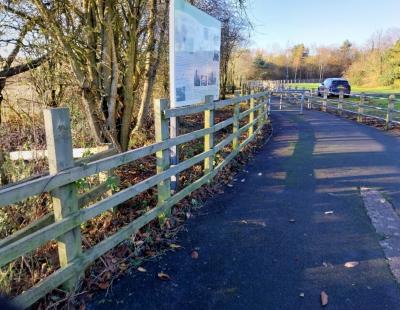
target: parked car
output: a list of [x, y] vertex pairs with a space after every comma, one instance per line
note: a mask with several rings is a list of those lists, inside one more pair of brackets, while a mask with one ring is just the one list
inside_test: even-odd
[[335, 95], [339, 95], [339, 88], [341, 85], [344, 89], [344, 94], [346, 97], [350, 95], [351, 91], [351, 87], [349, 83], [346, 79], [340, 78], [328, 78], [324, 80], [324, 81], [318, 88], [318, 96], [323, 96], [324, 90], [328, 88], [328, 96]]

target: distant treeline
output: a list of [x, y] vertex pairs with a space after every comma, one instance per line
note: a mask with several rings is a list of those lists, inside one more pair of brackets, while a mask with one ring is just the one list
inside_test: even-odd
[[385, 32], [376, 32], [363, 47], [357, 47], [347, 40], [342, 43], [339, 47], [331, 46], [308, 47], [303, 44], [298, 44], [278, 52], [271, 52], [263, 50], [253, 50], [243, 49], [238, 51], [234, 59], [230, 79], [232, 84], [240, 84], [240, 80], [263, 80], [270, 79], [274, 80], [287, 79], [295, 80], [304, 79], [315, 79], [322, 80], [328, 77], [337, 77], [346, 76], [354, 85], [380, 86], [380, 85], [400, 87], [400, 29], [392, 29]]

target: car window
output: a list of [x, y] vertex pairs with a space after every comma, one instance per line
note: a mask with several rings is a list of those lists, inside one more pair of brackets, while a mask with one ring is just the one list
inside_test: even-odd
[[333, 81], [333, 86], [349, 86], [349, 85], [348, 81], [344, 80], [336, 80], [338, 81]]

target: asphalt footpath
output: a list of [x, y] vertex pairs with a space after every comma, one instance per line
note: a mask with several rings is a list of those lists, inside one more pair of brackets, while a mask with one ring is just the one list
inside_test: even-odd
[[[184, 248], [143, 264], [145, 273], [135, 271], [115, 282], [110, 292], [97, 294], [88, 309], [185, 309], [322, 309], [320, 295], [323, 290], [329, 298], [325, 309], [400, 309], [400, 293], [399, 286], [390, 271], [379, 242], [381, 236], [377, 234], [366, 213], [358, 188], [365, 186], [382, 190], [395, 208], [400, 208], [400, 139], [392, 134], [326, 113], [306, 110], [303, 116], [292, 112], [277, 112], [272, 115], [274, 134], [270, 141], [237, 177], [232, 187], [225, 187], [224, 193], [210, 200], [187, 221], [186, 229], [179, 234], [177, 243]], [[156, 275], [162, 271], [170, 276], [170, 281], [161, 281]], [[193, 259], [191, 253], [196, 250], [199, 258]], [[351, 269], [344, 266], [347, 262], [354, 262]]]

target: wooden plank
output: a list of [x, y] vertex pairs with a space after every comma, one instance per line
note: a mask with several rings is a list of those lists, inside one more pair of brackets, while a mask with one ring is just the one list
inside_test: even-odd
[[[48, 150], [34, 150], [30, 151], [18, 151], [10, 152], [9, 155], [10, 160], [15, 161], [20, 160], [24, 160], [28, 161], [33, 160], [43, 159], [47, 158], [48, 154]], [[88, 151], [92, 154], [98, 153], [99, 151], [99, 147], [94, 147], [96, 148], [74, 148], [73, 151], [73, 158], [83, 158], [83, 157]]]
[[251, 98], [258, 98], [262, 96], [267, 94], [267, 92], [261, 92], [261, 93], [228, 99], [206, 104], [202, 103], [200, 104], [183, 107], [165, 110], [164, 114], [166, 118], [175, 117], [189, 115], [203, 112], [209, 109], [220, 109], [227, 106], [236, 104], [250, 99]]
[[76, 167], [64, 171], [56, 175], [49, 175], [11, 186], [4, 187], [0, 189], [0, 207], [8, 205], [23, 200], [28, 197], [45, 192], [49, 191], [57, 187], [74, 182], [80, 179], [103, 171], [108, 170], [133, 161], [152, 154], [163, 149], [176, 145], [182, 144], [202, 137], [206, 134], [220, 130], [232, 124], [233, 117], [217, 124], [212, 128], [198, 130], [166, 141], [156, 143], [123, 153], [114, 155], [107, 158], [103, 158], [87, 163], [83, 161]]
[[[79, 166], [85, 164], [101, 159], [112, 156], [118, 153], [117, 149], [113, 148], [114, 149], [109, 149], [93, 155], [79, 159], [75, 161], [75, 166]], [[7, 184], [6, 186], [1, 187], [0, 193], [6, 188], [13, 187], [17, 185], [25, 183], [34, 180], [39, 179], [42, 177], [49, 176], [49, 172], [50, 171], [46, 170], [42, 172], [43, 173], [33, 175], [29, 177], [11, 184]], [[0, 201], [0, 207], [3, 206]]]
[[[44, 119], [46, 134], [46, 138], [48, 154], [49, 170], [50, 174], [56, 174], [66, 169], [74, 167], [74, 160], [72, 154], [72, 137], [69, 112], [69, 108], [44, 109]], [[55, 222], [58, 222], [79, 210], [77, 194], [77, 188], [75, 184], [71, 183], [58, 188], [53, 189], [51, 193]], [[77, 257], [81, 252], [81, 236], [80, 227], [76, 227], [72, 230], [58, 237], [58, 253], [60, 265], [65, 266]], [[78, 281], [78, 278], [73, 278], [64, 283], [64, 287], [68, 290], [73, 290]]]
[[[19, 230], [11, 235], [1, 240], [0, 241], [0, 248], [10, 244], [19, 240], [26, 236], [35, 232], [45, 227], [54, 223], [54, 213], [52, 212], [45, 215], [36, 221]], [[78, 204], [80, 208], [92, 201], [96, 199], [101, 195], [109, 191], [109, 187], [106, 183], [102, 183], [92, 189], [88, 192], [78, 196]], [[119, 177], [115, 176], [117, 185], [119, 183]]]
[[248, 116], [252, 112], [256, 111], [264, 104], [260, 103], [262, 104], [259, 104], [253, 108], [247, 110], [240, 113], [239, 116], [239, 120], [240, 120]]
[[[164, 117], [163, 112], [168, 106], [168, 100], [163, 99], [161, 100], [154, 100], [154, 112], [155, 138], [157, 142], [167, 141], [169, 137], [169, 119]], [[166, 149], [161, 150], [156, 153], [157, 161], [157, 175], [169, 169], [170, 165], [170, 149], [166, 148]], [[161, 205], [164, 201], [170, 197], [171, 193], [171, 183], [170, 179], [165, 179], [157, 184], [158, 198], [158, 205]]]
[[54, 223], [54, 213], [52, 212], [50, 213], [45, 215], [36, 221], [19, 230], [11, 235], [1, 240], [0, 241], [0, 248], [4, 247], [23, 238], [24, 237], [36, 231], [53, 223]]
[[82, 223], [80, 216], [80, 213], [76, 213], [66, 218], [45, 227], [24, 237], [17, 241], [0, 248], [0, 266], [3, 266], [8, 263], [22, 255], [30, 252], [36, 249], [47, 242], [55, 239], [67, 232], [78, 226]]
[[118, 154], [118, 150], [115, 148], [113, 148], [111, 144], [106, 144], [96, 147], [97, 151], [97, 153], [92, 154], [92, 155], [75, 160], [75, 165], [79, 165], [86, 164], [102, 159]]
[[[214, 125], [214, 109], [204, 110], [204, 128], [212, 128]], [[211, 133], [204, 136], [204, 152], [206, 152], [213, 149], [214, 143], [214, 135], [215, 134]], [[214, 155], [213, 155], [209, 157], [207, 157], [204, 161], [204, 173], [206, 174], [210, 172], [213, 168], [214, 159]], [[212, 95], [210, 96], [206, 96], [205, 99], [206, 104], [211, 104], [212, 101], [213, 103], [213, 97]]]
[[250, 98], [254, 98], [256, 99], [262, 96], [267, 94], [267, 92], [261, 92], [255, 94], [239, 97], [231, 99], [223, 100], [219, 101], [215, 103], [215, 108], [218, 109], [231, 105], [245, 101], [252, 99]]

